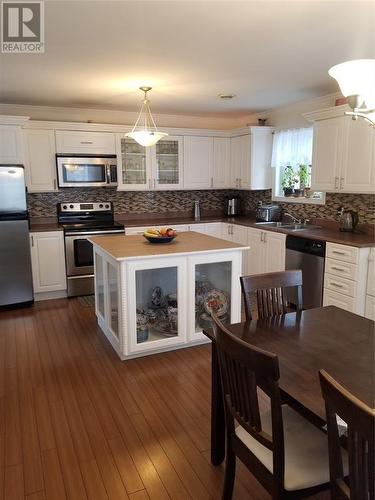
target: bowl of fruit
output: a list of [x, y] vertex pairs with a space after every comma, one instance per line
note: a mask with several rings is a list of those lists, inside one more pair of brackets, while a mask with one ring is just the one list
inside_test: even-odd
[[172, 241], [177, 235], [177, 231], [172, 228], [167, 227], [169, 228], [151, 229], [147, 229], [143, 234], [144, 237], [151, 243], [168, 243]]

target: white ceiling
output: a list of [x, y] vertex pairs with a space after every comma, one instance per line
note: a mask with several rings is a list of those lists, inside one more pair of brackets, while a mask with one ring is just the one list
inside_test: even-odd
[[[0, 54], [0, 102], [10, 103], [114, 109], [131, 111], [138, 108], [141, 98], [138, 85], [149, 84], [154, 87], [150, 97], [154, 113], [238, 116], [337, 91], [336, 83], [328, 76], [327, 70], [336, 63], [355, 58], [375, 58], [375, 5], [374, 1], [227, 1], [66, 1], [46, 0], [45, 5], [46, 52], [42, 55]], [[230, 102], [217, 99], [217, 93], [233, 93], [238, 96]]]

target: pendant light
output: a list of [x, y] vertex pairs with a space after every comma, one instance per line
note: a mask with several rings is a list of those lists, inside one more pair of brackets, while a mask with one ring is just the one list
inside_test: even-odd
[[160, 139], [168, 135], [167, 133], [159, 132], [152, 116], [149, 103], [149, 99], [147, 97], [147, 93], [153, 88], [151, 87], [144, 86], [139, 88], [140, 90], [144, 92], [144, 97], [138, 117], [134, 126], [131, 132], [126, 134], [126, 136], [131, 138], [141, 145], [147, 147], [155, 145]]
[[355, 121], [359, 117], [363, 118], [370, 122], [375, 128], [375, 59], [359, 59], [349, 61], [333, 66], [328, 72], [330, 76], [337, 80], [342, 93], [347, 99], [349, 106], [354, 110], [344, 114], [351, 116]]

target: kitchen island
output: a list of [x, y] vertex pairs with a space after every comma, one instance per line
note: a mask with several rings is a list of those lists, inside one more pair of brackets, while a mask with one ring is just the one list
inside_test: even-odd
[[214, 309], [223, 322], [232, 323], [239, 322], [241, 318], [241, 297], [240, 282], [242, 254], [249, 247], [191, 231], [180, 233], [173, 242], [166, 244], [151, 244], [140, 235], [130, 236], [119, 235], [90, 237], [94, 250], [95, 282], [95, 307], [98, 324], [119, 356], [123, 360], [204, 343], [208, 341], [201, 331], [211, 325], [210, 312]]

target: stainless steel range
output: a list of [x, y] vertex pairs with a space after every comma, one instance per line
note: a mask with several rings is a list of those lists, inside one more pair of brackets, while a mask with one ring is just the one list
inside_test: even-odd
[[64, 227], [65, 251], [67, 280], [67, 291], [68, 297], [93, 294], [94, 292], [94, 269], [92, 245], [87, 238], [92, 235], [124, 234], [125, 230], [123, 225], [114, 221], [113, 207], [111, 202], [101, 202], [99, 203], [59, 203], [57, 206], [58, 222]]

